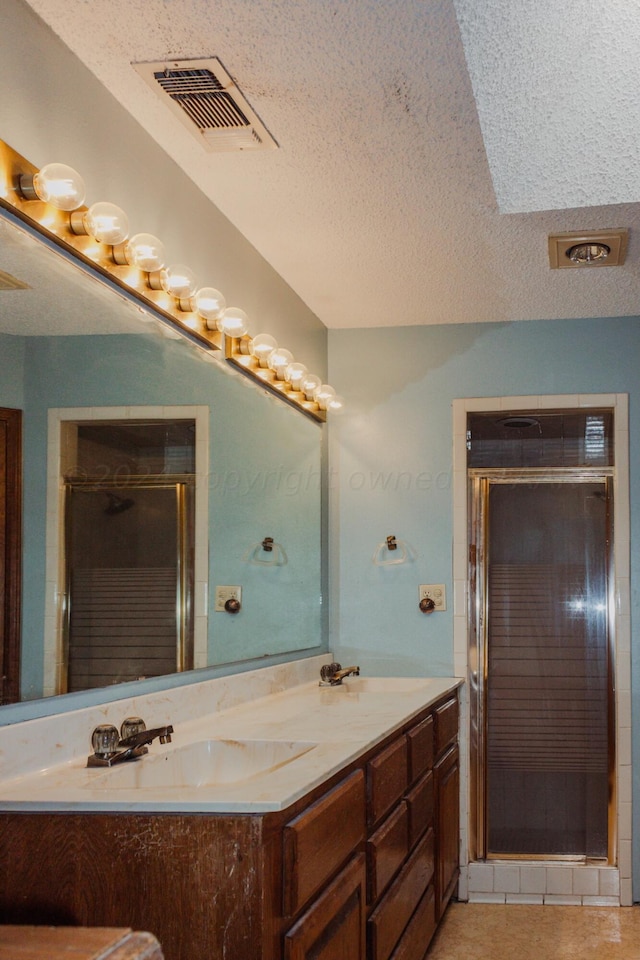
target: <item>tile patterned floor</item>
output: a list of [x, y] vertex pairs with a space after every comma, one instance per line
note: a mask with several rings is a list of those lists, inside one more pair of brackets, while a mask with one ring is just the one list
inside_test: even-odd
[[426, 960], [640, 960], [640, 906], [624, 908], [543, 906], [451, 903], [428, 951]]

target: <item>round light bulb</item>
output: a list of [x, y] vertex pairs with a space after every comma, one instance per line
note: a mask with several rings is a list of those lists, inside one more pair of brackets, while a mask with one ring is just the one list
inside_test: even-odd
[[153, 235], [146, 233], [139, 233], [130, 238], [124, 246], [124, 258], [128, 264], [147, 272], [152, 272], [161, 270], [165, 262], [165, 249], [161, 241]]
[[[207, 321], [216, 321], [224, 312], [226, 305], [226, 301], [222, 293], [218, 290], [212, 287], [203, 287], [196, 292], [193, 298], [193, 305], [195, 310], [201, 317]], [[217, 329], [217, 325], [213, 322], [212, 329]]]
[[277, 346], [268, 356], [267, 362], [270, 369], [274, 370], [279, 379], [284, 379], [287, 367], [292, 363], [294, 359], [293, 354], [288, 350]]
[[22, 192], [30, 199], [37, 198], [63, 211], [73, 211], [83, 204], [86, 193], [85, 185], [81, 176], [72, 168], [64, 164], [56, 163], [50, 163], [41, 168], [33, 177], [23, 177], [20, 184]]
[[345, 403], [344, 399], [340, 395], [335, 394], [331, 399], [327, 401], [326, 406], [326, 410], [335, 416], [337, 414], [342, 413], [344, 409]]
[[300, 387], [308, 400], [314, 399], [316, 390], [321, 386], [321, 379], [317, 376], [313, 374], [306, 374], [302, 379], [300, 383]]
[[187, 267], [183, 265], [173, 265], [162, 269], [160, 279], [161, 286], [164, 291], [174, 297], [181, 300], [189, 300], [195, 291], [196, 285], [196, 279], [194, 273]]
[[[82, 216], [82, 230], [97, 241], [113, 245], [124, 242], [128, 236], [129, 228], [127, 215], [123, 210], [114, 204], [107, 202], [98, 202], [91, 205]], [[79, 232], [76, 222], [77, 215], [72, 215], [71, 225], [74, 232]]]
[[217, 322], [218, 328], [227, 336], [237, 338], [244, 336], [247, 332], [248, 328], [248, 317], [246, 313], [239, 308], [233, 307], [226, 308]]
[[594, 241], [576, 244], [570, 247], [566, 252], [566, 256], [575, 263], [579, 264], [604, 262], [611, 252], [611, 248], [603, 242]]
[[258, 334], [252, 341], [250, 347], [250, 352], [259, 362], [261, 366], [266, 366], [268, 358], [271, 352], [277, 348], [277, 341], [271, 336], [267, 334]]
[[327, 404], [332, 400], [335, 395], [335, 390], [329, 384], [321, 384], [315, 391], [314, 398], [319, 404], [322, 409], [327, 409]]
[[286, 380], [290, 383], [294, 391], [299, 391], [303, 388], [301, 386], [303, 379], [308, 373], [307, 367], [303, 364], [298, 362], [292, 362], [287, 367], [285, 375]]

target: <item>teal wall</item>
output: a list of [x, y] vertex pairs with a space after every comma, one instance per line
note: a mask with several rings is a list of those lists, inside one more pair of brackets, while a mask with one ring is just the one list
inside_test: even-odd
[[[635, 495], [640, 481], [640, 321], [638, 317], [334, 331], [330, 332], [330, 382], [348, 399], [345, 415], [330, 424], [331, 567], [331, 645], [340, 662], [357, 663], [368, 673], [406, 675], [451, 674], [453, 670], [452, 557], [452, 402], [454, 398], [589, 393], [628, 393], [630, 429], [632, 676], [634, 726], [640, 714], [639, 597], [640, 503]], [[414, 563], [380, 569], [372, 563], [373, 548], [390, 533], [409, 542], [417, 553]], [[448, 589], [448, 610], [427, 618], [417, 608], [418, 584], [444, 582]], [[634, 820], [636, 885], [640, 881], [640, 741], [634, 741]]]
[[24, 374], [24, 352], [25, 346], [23, 338], [4, 335], [0, 334], [0, 357], [2, 357], [2, 367], [0, 375], [0, 405], [10, 408], [19, 409], [23, 406]]

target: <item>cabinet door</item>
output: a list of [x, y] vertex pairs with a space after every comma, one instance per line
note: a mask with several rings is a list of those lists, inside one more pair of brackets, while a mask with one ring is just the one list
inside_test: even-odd
[[457, 745], [449, 750], [434, 768], [436, 797], [437, 838], [436, 871], [436, 898], [437, 918], [441, 917], [457, 883], [459, 872], [459, 796], [460, 788], [459, 765], [459, 752]]
[[287, 918], [296, 914], [345, 863], [365, 836], [365, 806], [364, 777], [362, 771], [357, 770], [284, 827], [283, 838], [284, 859], [283, 892], [284, 914]]
[[366, 960], [365, 935], [366, 905], [365, 889], [366, 879], [364, 854], [357, 854], [345, 868], [285, 935], [284, 940], [284, 960]]

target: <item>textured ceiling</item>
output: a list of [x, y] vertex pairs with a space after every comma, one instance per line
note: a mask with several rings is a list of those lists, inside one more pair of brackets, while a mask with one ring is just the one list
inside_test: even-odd
[[499, 209], [504, 213], [634, 202], [640, 199], [640, 169], [638, 143], [638, 90], [640, 86], [640, 6], [627, 0], [610, 0], [602, 5], [589, 0], [574, 0], [570, 3], [546, 0], [534, 4], [527, 0], [454, 0]]
[[[30, 4], [330, 328], [639, 314], [640, 297], [637, 114], [639, 7], [622, 0], [595, 5], [590, 1], [456, 0], [463, 35], [452, 0], [146, 0], [29, 0]], [[280, 145], [280, 150], [237, 154], [209, 154], [170, 113], [132, 68], [131, 62], [198, 58], [217, 55]], [[631, 229], [627, 263], [620, 268], [550, 271], [546, 235], [560, 231], [582, 231], [622, 226]]]

